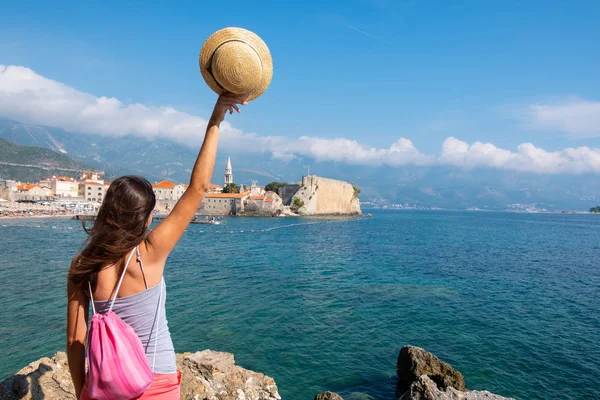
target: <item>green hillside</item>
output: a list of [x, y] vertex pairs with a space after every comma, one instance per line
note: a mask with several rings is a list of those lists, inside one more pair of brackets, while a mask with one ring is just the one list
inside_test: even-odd
[[0, 179], [12, 179], [22, 181], [37, 181], [53, 175], [62, 175], [74, 177], [79, 176], [81, 171], [89, 171], [94, 169], [81, 162], [72, 159], [63, 154], [58, 153], [51, 150], [33, 146], [25, 146], [16, 144], [7, 140], [0, 139]]

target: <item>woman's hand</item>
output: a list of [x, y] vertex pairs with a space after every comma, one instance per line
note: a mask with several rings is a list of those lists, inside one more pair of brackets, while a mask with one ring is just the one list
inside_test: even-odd
[[247, 105], [248, 103], [243, 99], [247, 96], [243, 95], [228, 94], [220, 95], [216, 103], [210, 120], [214, 123], [218, 124], [224, 120], [227, 110], [231, 115], [234, 109], [239, 113], [241, 112], [238, 105]]

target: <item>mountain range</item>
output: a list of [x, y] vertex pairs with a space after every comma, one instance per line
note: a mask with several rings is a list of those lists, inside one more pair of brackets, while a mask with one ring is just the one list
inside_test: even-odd
[[44, 148], [33, 146], [20, 145], [4, 139], [0, 139], [0, 178], [13, 179], [21, 181], [38, 181], [53, 175], [61, 175], [78, 176], [83, 171], [92, 169], [82, 162], [74, 160], [63, 154]]
[[[349, 181], [359, 186], [361, 190], [360, 200], [383, 204], [407, 204], [412, 206], [463, 209], [471, 207], [494, 210], [503, 210], [513, 204], [530, 204], [550, 210], [588, 210], [600, 202], [600, 177], [596, 175], [546, 175], [480, 168], [468, 170], [446, 166], [416, 167], [362, 166], [331, 162], [318, 162], [308, 159], [296, 159], [288, 162], [272, 159], [270, 154], [231, 154], [235, 182], [249, 185], [255, 179], [260, 186], [272, 181], [298, 182], [309, 166], [312, 174]], [[162, 138], [151, 140], [131, 135], [117, 136], [106, 136], [65, 131], [59, 128], [27, 124], [9, 120], [0, 120], [0, 138], [24, 145], [42, 147], [67, 156], [78, 162], [104, 171], [108, 178], [125, 174], [139, 174], [154, 182], [165, 179], [177, 182], [187, 182], [199, 149]], [[212, 182], [222, 184], [227, 155], [222, 153], [218, 155]]]

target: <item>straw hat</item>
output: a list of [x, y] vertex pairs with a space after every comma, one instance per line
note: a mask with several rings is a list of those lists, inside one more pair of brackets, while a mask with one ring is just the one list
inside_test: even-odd
[[216, 32], [209, 37], [202, 47], [199, 58], [200, 71], [205, 81], [212, 90], [219, 94], [228, 92], [238, 94], [247, 94], [246, 101], [255, 99], [265, 92], [272, 79], [272, 59], [268, 48], [262, 39], [252, 32], [241, 28], [226, 28]]

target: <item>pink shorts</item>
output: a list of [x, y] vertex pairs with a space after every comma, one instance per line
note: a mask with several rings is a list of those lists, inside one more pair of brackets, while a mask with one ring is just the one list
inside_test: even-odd
[[[146, 392], [141, 395], [134, 400], [150, 400], [154, 399], [175, 400], [180, 400], [180, 388], [181, 374], [179, 371], [174, 374], [154, 374], [154, 378], [152, 383]], [[95, 400], [88, 396], [87, 382], [87, 378], [86, 380], [81, 393], [80, 400]]]

